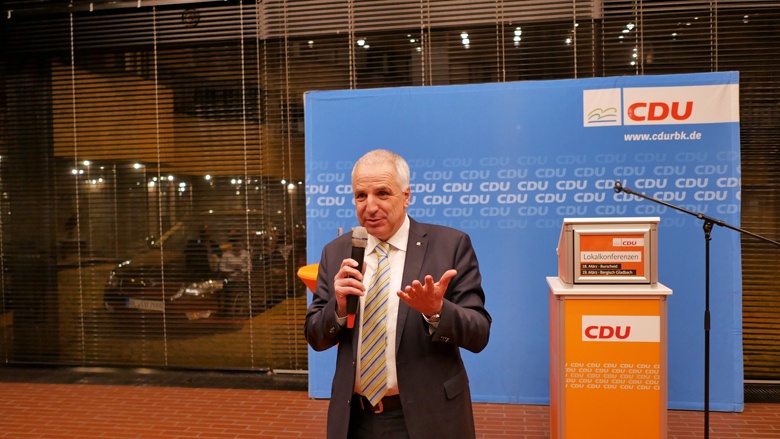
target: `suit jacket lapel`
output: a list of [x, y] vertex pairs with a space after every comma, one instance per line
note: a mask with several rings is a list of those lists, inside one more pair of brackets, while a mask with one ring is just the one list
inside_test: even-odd
[[[409, 236], [407, 244], [407, 251], [404, 266], [404, 272], [402, 278], [401, 289], [410, 284], [416, 279], [420, 279], [422, 268], [426, 253], [428, 240], [425, 232], [416, 221], [410, 218], [410, 225]], [[410, 308], [405, 302], [400, 301], [399, 306], [396, 333], [395, 349], [397, 354]]]

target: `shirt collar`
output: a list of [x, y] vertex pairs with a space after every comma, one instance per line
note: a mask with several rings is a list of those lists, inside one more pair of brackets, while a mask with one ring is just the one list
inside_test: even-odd
[[[406, 252], [410, 227], [410, 219], [406, 214], [403, 224], [395, 234], [389, 239], [386, 241], [394, 248]], [[372, 235], [368, 235], [367, 254], [373, 252], [375, 248], [380, 241]]]

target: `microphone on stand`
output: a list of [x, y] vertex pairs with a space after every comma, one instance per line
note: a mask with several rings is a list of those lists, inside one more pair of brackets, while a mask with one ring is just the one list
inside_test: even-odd
[[[358, 262], [358, 266], [355, 268], [362, 273], [365, 251], [367, 246], [368, 238], [367, 230], [363, 227], [355, 227], [352, 232], [352, 236], [351, 240], [352, 248], [351, 258]], [[349, 295], [347, 298], [347, 327], [351, 329], [354, 327], [355, 317], [357, 311], [359, 298], [357, 295]]]
[[623, 192], [630, 195], [638, 195], [632, 189], [624, 187], [620, 181], [616, 180], [614, 183], [614, 188], [613, 188], [616, 194], [617, 193]]

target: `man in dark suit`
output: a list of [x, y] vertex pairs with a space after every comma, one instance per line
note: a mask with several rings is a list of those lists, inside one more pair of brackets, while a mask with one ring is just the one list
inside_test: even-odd
[[[358, 221], [369, 233], [365, 257], [365, 274], [357, 270], [358, 263], [351, 258], [351, 234], [342, 235], [323, 248], [314, 297], [306, 315], [305, 336], [314, 350], [321, 351], [338, 345], [337, 361], [328, 413], [328, 438], [470, 438], [475, 436], [471, 397], [468, 379], [460, 354], [460, 347], [479, 353], [488, 343], [491, 317], [484, 307], [485, 300], [477, 259], [468, 235], [452, 228], [416, 222], [405, 214], [410, 201], [409, 168], [404, 159], [386, 149], [366, 153], [356, 164], [351, 175]], [[382, 374], [382, 399], [372, 406], [358, 378], [366, 366], [361, 359], [362, 313], [370, 283], [379, 262], [377, 246], [381, 243], [389, 243], [389, 285], [387, 297], [386, 340], [386, 384]], [[361, 297], [354, 329], [346, 327], [348, 295]]]

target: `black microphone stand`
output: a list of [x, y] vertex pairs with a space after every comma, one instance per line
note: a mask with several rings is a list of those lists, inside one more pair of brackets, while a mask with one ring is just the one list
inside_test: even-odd
[[623, 186], [619, 179], [614, 182], [614, 191], [617, 193], [623, 192], [630, 195], [634, 195], [691, 215], [704, 221], [703, 226], [705, 245], [705, 302], [704, 325], [704, 354], [705, 358], [704, 367], [704, 439], [709, 439], [709, 397], [710, 347], [710, 309], [709, 305], [710, 295], [710, 250], [711, 232], [714, 225], [725, 227], [775, 245], [780, 247], [780, 242], [774, 241], [767, 238], [728, 224], [723, 221], [709, 217], [701, 213], [696, 213], [683, 208], [634, 191], [629, 188]]

